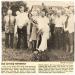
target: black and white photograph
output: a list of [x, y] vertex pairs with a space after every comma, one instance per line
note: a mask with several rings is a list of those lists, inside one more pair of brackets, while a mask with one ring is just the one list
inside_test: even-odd
[[50, 1], [2, 1], [1, 4], [2, 7], [1, 8], [2, 11], [1, 12], [2, 18], [1, 16], [2, 22], [1, 21], [2, 27], [2, 61], [32, 61], [36, 62], [45, 61], [74, 61], [74, 24], [75, 26], [74, 17], [75, 15], [74, 10], [74, 6], [72, 2], [66, 2], [58, 1], [60, 2]]

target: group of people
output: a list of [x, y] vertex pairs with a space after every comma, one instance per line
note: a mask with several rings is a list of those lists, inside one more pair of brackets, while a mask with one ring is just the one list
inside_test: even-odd
[[[33, 6], [30, 11], [25, 11], [25, 7], [22, 5], [20, 6], [18, 11], [16, 11], [16, 16], [13, 16], [12, 13], [13, 12], [9, 6], [9, 8], [7, 12], [7, 14], [4, 18], [5, 30], [5, 44], [6, 48], [10, 48], [9, 47], [13, 48], [14, 46], [14, 41], [16, 41], [17, 42], [16, 47], [18, 49], [22, 48], [25, 49], [32, 49], [34, 51], [42, 52], [47, 50], [51, 48], [51, 47], [56, 49], [62, 49], [66, 51], [67, 52], [68, 52], [72, 53], [74, 49], [74, 18], [73, 9], [70, 8], [72, 7], [67, 8], [68, 10], [72, 10], [66, 13], [65, 14], [62, 10], [58, 9], [57, 10], [56, 12], [46, 12], [46, 7], [45, 9], [43, 8], [44, 9], [39, 9], [36, 11], [33, 10]], [[17, 36], [17, 40], [14, 40], [14, 38], [16, 38]], [[53, 10], [52, 8], [51, 10]]]

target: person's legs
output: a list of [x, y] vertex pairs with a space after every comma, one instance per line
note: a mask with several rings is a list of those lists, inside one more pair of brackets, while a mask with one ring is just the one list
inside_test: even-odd
[[27, 41], [27, 33], [24, 38], [24, 48], [28, 49], [26, 48], [28, 48]]
[[22, 36], [23, 44], [23, 48], [27, 49], [28, 48], [27, 41], [27, 27], [25, 25], [22, 29]]
[[38, 46], [39, 48], [42, 38], [41, 40], [41, 35], [39, 35]]
[[50, 38], [51, 38], [50, 42], [51, 40], [51, 48], [54, 49], [55, 47], [55, 35], [52, 31], [52, 34]]
[[51, 40], [50, 39], [51, 44], [50, 45], [52, 46], [50, 46], [53, 50], [55, 46], [54, 42], [55, 44], [54, 40], [55, 40], [54, 32], [55, 28], [55, 24], [52, 23], [50, 27], [51, 38], [50, 36]]
[[14, 38], [14, 33], [10, 33], [10, 47], [13, 48], [13, 44]]
[[39, 51], [43, 51], [47, 50], [47, 38], [45, 33], [43, 33], [41, 43], [38, 49]]
[[70, 50], [70, 42], [69, 38], [70, 36], [68, 30], [66, 33], [66, 52], [69, 52]]
[[57, 38], [56, 42], [57, 40], [56, 46], [57, 44], [57, 49], [61, 49], [62, 45], [62, 37], [63, 39], [62, 33], [62, 29], [63, 28], [59, 27], [57, 29], [56, 35], [57, 35], [56, 39]]
[[27, 39], [28, 49], [31, 49], [31, 42], [29, 41], [30, 39], [30, 35], [27, 35]]
[[74, 31], [72, 34], [72, 39], [73, 51], [74, 53]]
[[36, 51], [36, 40], [34, 40], [34, 48]]
[[55, 39], [56, 50], [57, 49], [59, 48], [59, 32], [57, 27], [56, 30], [55, 37], [56, 41]]
[[70, 38], [69, 36], [70, 44], [70, 53], [72, 53], [74, 48], [74, 33], [70, 33]]
[[33, 50], [36, 50], [36, 40], [34, 40], [32, 41], [33, 45]]
[[17, 48], [20, 49], [21, 43], [21, 31], [18, 27], [17, 32], [18, 30], [18, 37]]
[[64, 30], [63, 37], [63, 49], [65, 52], [66, 48], [66, 42], [67, 44], [66, 37], [66, 32]]
[[58, 31], [59, 37], [59, 49], [63, 48], [62, 47], [62, 38], [63, 40], [62, 28], [59, 28], [59, 33]]
[[5, 33], [5, 47], [8, 48], [9, 48], [9, 33]]
[[34, 40], [32, 40], [32, 49], [34, 52]]

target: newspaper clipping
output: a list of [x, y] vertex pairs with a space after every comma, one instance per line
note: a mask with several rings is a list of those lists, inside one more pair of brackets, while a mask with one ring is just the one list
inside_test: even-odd
[[[74, 12], [74, 2], [72, 1], [55, 1], [47, 0], [49, 1], [41, 0], [24, 0], [26, 1], [18, 0], [7, 0], [5, 1], [1, 1], [1, 21], [2, 45], [2, 55], [1, 68], [1, 72], [2, 74], [6, 73], [20, 73], [35, 74], [39, 74], [46, 73], [44, 74], [56, 73], [73, 73], [74, 71], [74, 27], [75, 23], [74, 18], [75, 13]], [[71, 75], [73, 74], [69, 74]]]

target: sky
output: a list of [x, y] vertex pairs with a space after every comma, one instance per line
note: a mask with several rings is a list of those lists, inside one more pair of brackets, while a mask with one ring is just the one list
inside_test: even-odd
[[27, 3], [27, 5], [30, 9], [32, 5], [41, 5], [43, 3], [47, 6], [64, 6], [62, 7], [66, 6], [65, 7], [69, 5], [73, 5], [73, 2], [67, 1], [65, 2], [64, 0], [63, 2], [61, 1], [55, 2], [57, 1], [26, 1]]

